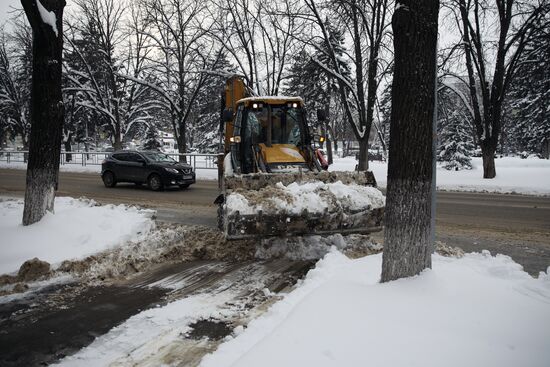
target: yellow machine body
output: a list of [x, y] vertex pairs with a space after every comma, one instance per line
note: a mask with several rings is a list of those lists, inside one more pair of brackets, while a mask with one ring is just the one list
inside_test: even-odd
[[324, 171], [319, 159], [319, 152], [315, 150], [306, 119], [303, 100], [299, 97], [265, 96], [253, 96], [241, 77], [235, 76], [227, 80], [223, 96], [223, 109], [220, 128], [223, 128], [223, 148], [218, 162], [221, 192], [215, 202], [219, 207], [218, 215], [219, 225], [228, 240], [299, 235], [323, 235], [335, 233], [367, 233], [381, 229], [384, 208], [366, 209], [359, 212], [351, 210], [344, 205], [336, 206], [337, 211], [328, 213], [285, 213], [274, 215], [269, 215], [261, 211], [255, 214], [242, 214], [238, 211], [227, 211], [226, 198], [232, 194], [258, 196], [257, 192], [269, 192], [280, 184], [287, 185], [296, 182], [320, 182], [329, 183], [340, 182], [357, 185], [376, 186], [376, 182], [371, 172], [340, 173]]
[[259, 146], [261, 151], [262, 157], [265, 162], [269, 164], [274, 163], [305, 163], [306, 161], [299, 149], [295, 145], [289, 144], [274, 144], [270, 147], [263, 143], [260, 143]]

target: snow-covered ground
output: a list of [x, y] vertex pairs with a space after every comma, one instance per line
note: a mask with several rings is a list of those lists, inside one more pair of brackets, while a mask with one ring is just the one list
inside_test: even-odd
[[[550, 160], [538, 159], [539, 158], [522, 159], [518, 157], [496, 158], [496, 166], [497, 176], [493, 179], [483, 179], [482, 159], [474, 157], [472, 160], [473, 170], [450, 171], [438, 166], [437, 173], [437, 187], [441, 190], [446, 190], [480, 192], [511, 193], [534, 195], [550, 195]], [[369, 167], [374, 173], [379, 186], [385, 187], [387, 179], [387, 162], [374, 161], [369, 163]], [[354, 171], [357, 162], [353, 156], [344, 158], [336, 158], [329, 170], [333, 171]], [[60, 171], [73, 172], [88, 172], [99, 173], [102, 168], [98, 165], [92, 165], [84, 166], [76, 164], [60, 165]], [[199, 168], [196, 170], [197, 180], [217, 180], [218, 173], [216, 169], [203, 169]], [[26, 164], [18, 162], [12, 163], [0, 162], [0, 168], [26, 169]]]
[[307, 276], [300, 286], [274, 305], [261, 317], [250, 322], [247, 328], [233, 339], [221, 345], [217, 351], [203, 359], [201, 367], [242, 366], [393, 366], [493, 366], [497, 367], [516, 366], [544, 367], [550, 365], [550, 277], [544, 273], [537, 279], [532, 278], [507, 256], [484, 254], [469, 254], [460, 259], [433, 256], [433, 268], [416, 277], [380, 284], [381, 254], [352, 260], [335, 251], [326, 256]]
[[22, 263], [35, 257], [55, 265], [65, 260], [72, 259], [79, 259], [98, 252], [112, 248], [128, 241], [137, 240], [147, 235], [154, 226], [154, 222], [151, 218], [153, 212], [149, 210], [143, 210], [122, 205], [109, 205], [97, 206], [93, 201], [59, 197], [55, 203], [55, 214], [48, 213], [41, 221], [29, 226], [22, 226], [23, 200], [17, 199], [0, 201], [0, 275], [17, 271]]
[[[513, 193], [535, 195], [550, 195], [550, 160], [534, 158], [530, 159], [522, 159], [518, 157], [507, 157], [495, 159], [497, 176], [493, 179], [483, 179], [483, 172], [482, 159], [473, 157], [472, 160], [473, 170], [450, 171], [438, 166], [436, 178], [438, 190], [446, 190], [480, 192]], [[369, 162], [369, 167], [373, 172], [379, 186], [385, 187], [387, 180], [387, 162]], [[353, 171], [357, 162], [353, 156], [344, 158], [336, 158], [329, 170], [336, 171]]]
[[[380, 284], [381, 254], [351, 260], [333, 248], [297, 286], [269, 308], [263, 315], [244, 326], [234, 325], [233, 333], [211, 354], [205, 356], [200, 365], [204, 367], [243, 366], [393, 366], [468, 366], [501, 367], [512, 366], [547, 367], [550, 363], [550, 276], [542, 272], [537, 280], [525, 273], [519, 265], [506, 256], [491, 256], [488, 252], [466, 255], [459, 259], [433, 255], [433, 268], [416, 277]], [[200, 354], [207, 344], [187, 339], [192, 323], [198, 320], [228, 320], [243, 310], [234, 309], [234, 297], [239, 292], [226, 285], [210, 292], [193, 295], [137, 314], [97, 339], [87, 347], [60, 362], [62, 366], [151, 365], [179, 365], [177, 349], [184, 355], [190, 346]]]

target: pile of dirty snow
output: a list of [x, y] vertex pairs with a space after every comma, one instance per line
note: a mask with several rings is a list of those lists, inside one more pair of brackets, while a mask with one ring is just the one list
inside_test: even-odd
[[449, 258], [433, 255], [433, 270], [427, 270], [418, 276], [383, 284], [379, 283], [382, 254], [352, 260], [334, 250], [316, 265], [300, 286], [270, 308], [263, 316], [250, 322], [245, 330], [220, 346], [216, 352], [203, 358], [201, 367], [242, 366], [425, 366], [524, 366], [541, 367], [550, 366], [550, 275], [543, 273], [536, 280], [523, 271], [522, 267], [506, 256], [498, 255], [494, 257], [487, 252], [480, 254], [468, 254], [461, 258]]
[[40, 221], [30, 226], [25, 226], [21, 224], [23, 210], [23, 200], [0, 200], [0, 274], [11, 273], [17, 271], [24, 261], [35, 258], [54, 264], [60, 264], [63, 260], [78, 259], [105, 250], [115, 247], [128, 241], [137, 240], [147, 235], [154, 226], [154, 221], [150, 218], [154, 212], [149, 210], [143, 210], [123, 205], [106, 205], [100, 206], [90, 200], [60, 197], [55, 200], [55, 214], [49, 213]]
[[380, 208], [385, 205], [385, 197], [377, 188], [357, 185], [346, 185], [339, 181], [334, 183], [325, 183], [318, 181], [301, 183], [296, 182], [286, 185], [279, 182], [274, 186], [266, 187], [259, 190], [236, 190], [226, 196], [226, 207], [229, 215], [238, 211], [242, 215], [248, 215], [257, 213], [261, 211], [265, 214], [285, 213], [298, 215], [306, 211], [310, 213], [320, 213], [326, 211], [332, 212], [342, 210], [356, 212], [369, 209]]

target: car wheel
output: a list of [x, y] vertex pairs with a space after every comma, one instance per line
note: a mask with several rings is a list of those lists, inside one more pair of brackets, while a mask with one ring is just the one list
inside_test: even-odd
[[153, 174], [149, 176], [148, 181], [148, 185], [150, 189], [154, 191], [158, 191], [162, 189], [162, 182], [160, 176], [157, 174]]
[[182, 184], [178, 186], [182, 189], [185, 189], [189, 187], [191, 185], [189, 184]]
[[106, 187], [110, 188], [115, 186], [116, 184], [115, 176], [114, 175], [111, 171], [108, 171], [103, 174], [102, 179], [105, 186]]

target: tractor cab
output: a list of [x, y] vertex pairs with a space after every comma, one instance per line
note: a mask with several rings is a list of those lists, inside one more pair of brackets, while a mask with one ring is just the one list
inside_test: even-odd
[[281, 172], [310, 171], [310, 165], [303, 148], [310, 145], [310, 138], [304, 116], [303, 101], [300, 97], [248, 97], [237, 101], [235, 114], [233, 122], [233, 135], [230, 139], [233, 165], [239, 173], [248, 173], [267, 172], [272, 173]]

